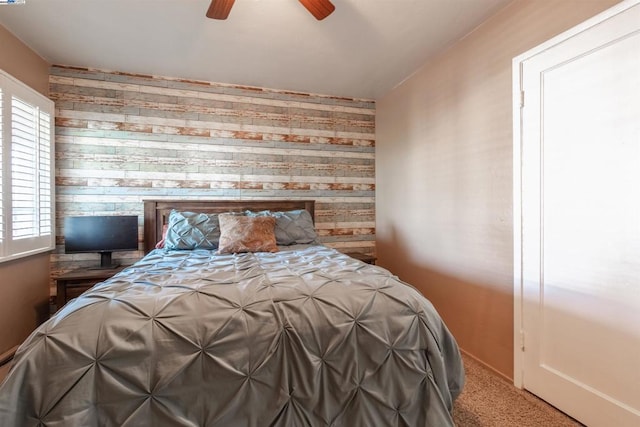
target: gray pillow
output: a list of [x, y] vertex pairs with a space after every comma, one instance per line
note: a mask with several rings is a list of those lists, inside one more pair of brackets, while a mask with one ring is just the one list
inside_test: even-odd
[[219, 244], [220, 230], [217, 214], [211, 214], [188, 212], [181, 212], [173, 210], [169, 215], [168, 226], [165, 243], [165, 248], [169, 250], [217, 249]]
[[256, 212], [246, 211], [247, 216], [272, 216], [276, 218], [275, 233], [277, 244], [283, 246], [297, 244], [317, 243], [317, 236], [312, 218], [308, 211], [303, 209], [283, 212], [276, 212], [266, 211]]

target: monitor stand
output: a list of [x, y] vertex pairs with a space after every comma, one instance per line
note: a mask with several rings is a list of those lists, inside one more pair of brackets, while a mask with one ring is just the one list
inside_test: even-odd
[[89, 268], [92, 270], [113, 269], [114, 269], [120, 266], [116, 263], [112, 263], [112, 252], [100, 252], [101, 258], [100, 265], [99, 267], [95, 267]]

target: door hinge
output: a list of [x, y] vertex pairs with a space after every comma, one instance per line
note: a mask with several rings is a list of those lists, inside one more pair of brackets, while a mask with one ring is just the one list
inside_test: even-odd
[[520, 343], [521, 351], [525, 352], [525, 335], [524, 331], [521, 331], [520, 334]]
[[520, 108], [522, 108], [524, 107], [525, 93], [524, 91], [520, 91]]

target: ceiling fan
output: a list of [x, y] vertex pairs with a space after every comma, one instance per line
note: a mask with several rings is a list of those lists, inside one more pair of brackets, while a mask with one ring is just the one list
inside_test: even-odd
[[[335, 6], [328, 0], [299, 0], [303, 5], [317, 20], [321, 20], [327, 17], [335, 10]], [[209, 18], [223, 20], [227, 18], [233, 5], [236, 0], [212, 0], [207, 12], [206, 15]]]

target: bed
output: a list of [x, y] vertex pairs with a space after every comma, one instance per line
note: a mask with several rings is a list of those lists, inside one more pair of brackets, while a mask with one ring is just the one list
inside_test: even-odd
[[[38, 329], [18, 348], [11, 370], [0, 388], [0, 426], [453, 426], [450, 410], [465, 381], [458, 345], [429, 301], [382, 267], [366, 264], [310, 239], [308, 223], [314, 214], [314, 201], [190, 201], [154, 200], [144, 201], [144, 258], [68, 303]], [[243, 220], [253, 227], [289, 228], [276, 239], [276, 250], [248, 252], [222, 251], [238, 242], [230, 238], [229, 225], [247, 227]], [[218, 221], [218, 249], [205, 246], [216, 239], [199, 235], [199, 243], [187, 249], [179, 246], [193, 236], [178, 226], [198, 217], [201, 224]], [[282, 240], [293, 235], [293, 242]]]

